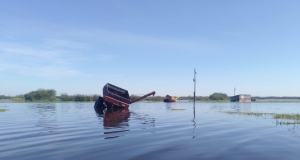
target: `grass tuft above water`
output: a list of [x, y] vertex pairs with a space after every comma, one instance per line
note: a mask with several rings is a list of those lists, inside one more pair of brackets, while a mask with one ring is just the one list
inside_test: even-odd
[[8, 110], [6, 109], [0, 109], [0, 112], [4, 112]]
[[266, 116], [270, 115], [274, 117], [272, 118], [279, 119], [283, 119], [296, 120], [300, 120], [300, 114], [282, 114], [272, 113], [268, 113], [252, 112], [239, 112], [229, 111], [225, 113], [232, 114], [238, 114], [242, 115], [255, 116]]
[[239, 112], [229, 111], [225, 113], [232, 114], [246, 115], [251, 116], [263, 116], [270, 115], [274, 115], [274, 113], [267, 113], [253, 112]]
[[276, 119], [287, 119], [300, 120], [300, 114], [277, 114], [273, 117]]
[[174, 108], [170, 109], [173, 110], [186, 110], [186, 109]]

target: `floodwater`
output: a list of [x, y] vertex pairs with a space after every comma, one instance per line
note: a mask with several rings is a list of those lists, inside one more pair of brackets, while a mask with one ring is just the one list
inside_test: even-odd
[[263, 117], [227, 114], [226, 111], [243, 112], [276, 113], [300, 113], [300, 103], [196, 103], [195, 108], [192, 103], [133, 103], [128, 110], [107, 111], [103, 114], [99, 114], [94, 111], [93, 103], [0, 103], [0, 109], [8, 110], [0, 113], [0, 160], [15, 160], [19, 159], [26, 160], [71, 160], [107, 159], [111, 160], [129, 159], [133, 160], [150, 159], [203, 159], [254, 160], [264, 160], [268, 159], [277, 160], [287, 159], [291, 160], [300, 158], [300, 132], [299, 125], [289, 125], [279, 124], [274, 118], [266, 116]]

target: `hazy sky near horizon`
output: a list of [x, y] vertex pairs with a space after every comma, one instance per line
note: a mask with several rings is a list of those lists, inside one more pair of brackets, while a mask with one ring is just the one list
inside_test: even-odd
[[300, 0], [250, 0], [246, 1], [234, 0], [227, 1], [221, 0], [193, 0], [189, 1], [169, 0], [160, 1], [146, 0], [119, 1], [79, 0], [53, 0], [49, 1], [31, 0], [24, 1], [18, 0], [1, 0], [0, 5], [0, 95], [14, 95], [23, 94], [40, 88], [49, 89], [55, 89], [58, 93], [79, 94], [102, 94], [102, 88], [108, 82], [129, 90], [130, 94], [145, 94], [154, 90], [159, 95], [189, 96], [193, 94], [193, 69], [197, 68], [197, 95], [207, 96], [217, 91], [233, 95], [233, 87], [237, 88], [236, 94], [250, 94], [256, 96], [300, 96], [300, 62]]

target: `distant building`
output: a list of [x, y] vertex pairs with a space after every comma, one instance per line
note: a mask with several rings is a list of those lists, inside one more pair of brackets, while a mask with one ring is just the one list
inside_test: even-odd
[[251, 102], [251, 95], [241, 94], [239, 95], [235, 95], [237, 96], [230, 97], [232, 103], [233, 102]]

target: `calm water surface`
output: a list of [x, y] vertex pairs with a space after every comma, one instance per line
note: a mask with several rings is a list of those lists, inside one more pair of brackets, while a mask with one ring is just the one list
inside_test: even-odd
[[253, 160], [280, 159], [298, 160], [300, 156], [300, 130], [298, 125], [280, 125], [274, 118], [266, 116], [262, 117], [226, 114], [227, 111], [244, 112], [277, 113], [300, 113], [300, 103], [200, 103], [196, 103], [195, 110], [192, 103], [136, 103], [131, 105], [129, 110], [107, 111], [103, 114], [96, 113], [93, 108], [94, 103], [0, 103], [0, 109], [7, 109], [8, 111], [0, 112], [0, 160], [20, 159], [25, 160], [41, 159], [46, 160], [54, 160], [76, 159], [80, 160], [95, 159], [176, 159], [249, 159]]

